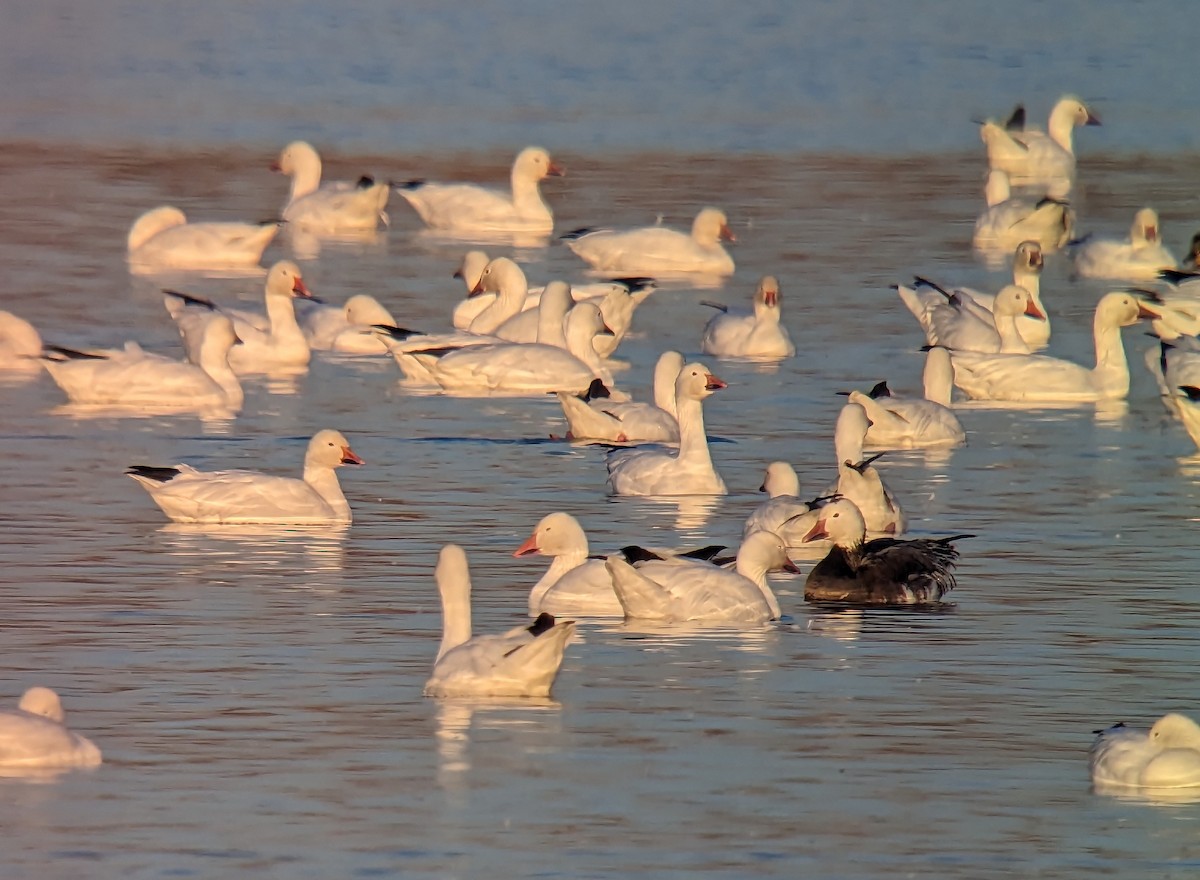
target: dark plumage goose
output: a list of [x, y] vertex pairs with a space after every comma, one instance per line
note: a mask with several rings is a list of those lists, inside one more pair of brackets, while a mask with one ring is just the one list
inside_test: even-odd
[[806, 542], [828, 537], [834, 544], [827, 556], [812, 569], [805, 584], [805, 601], [837, 602], [867, 605], [907, 605], [936, 603], [956, 585], [952, 569], [959, 555], [951, 542], [972, 535], [957, 535], [945, 538], [902, 540], [882, 538], [864, 542], [866, 524], [856, 506], [848, 500], [840, 499], [825, 506], [817, 523], [805, 538]]

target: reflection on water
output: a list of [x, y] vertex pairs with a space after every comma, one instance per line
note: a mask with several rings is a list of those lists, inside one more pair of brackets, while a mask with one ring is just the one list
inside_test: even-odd
[[145, 419], [184, 415], [197, 417], [208, 435], [229, 435], [238, 413], [226, 407], [209, 407], [197, 409], [187, 401], [181, 401], [176, 404], [165, 404], [161, 405], [143, 404], [124, 406], [113, 404], [92, 404], [70, 403], [57, 406], [50, 410], [48, 414], [82, 421], [101, 420]]
[[1135, 803], [1163, 806], [1200, 803], [1200, 786], [1167, 788], [1157, 787], [1132, 787], [1106, 783], [1093, 783], [1093, 790], [1095, 794], [1124, 800]]
[[331, 523], [318, 526], [292, 525], [171, 523], [158, 530], [165, 536], [164, 549], [193, 563], [202, 557], [227, 558], [246, 565], [268, 566], [293, 557], [298, 549], [303, 555], [303, 567], [309, 574], [337, 572], [343, 568], [349, 524]]

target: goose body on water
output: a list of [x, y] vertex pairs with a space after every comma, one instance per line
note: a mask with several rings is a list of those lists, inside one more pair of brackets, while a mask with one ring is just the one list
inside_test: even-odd
[[704, 425], [702, 401], [715, 391], [726, 387], [726, 383], [710, 373], [707, 367], [699, 363], [689, 363], [680, 371], [675, 383], [675, 398], [680, 436], [679, 451], [652, 449], [623, 450], [610, 453], [607, 462], [609, 495], [723, 495], [727, 493], [726, 485], [713, 466]]
[[829, 539], [833, 545], [828, 554], [810, 571], [805, 584], [805, 601], [847, 603], [861, 605], [908, 605], [937, 603], [956, 585], [952, 570], [960, 554], [953, 546], [954, 541], [970, 535], [958, 535], [946, 538], [901, 540], [888, 537], [865, 541], [866, 524], [857, 506], [849, 499], [838, 499], [823, 507], [807, 540]]
[[1137, 281], [1158, 279], [1161, 271], [1176, 269], [1176, 259], [1161, 242], [1161, 229], [1157, 213], [1152, 208], [1143, 208], [1136, 212], [1127, 240], [1118, 240], [1087, 237], [1072, 246], [1071, 254], [1076, 274], [1085, 277]]
[[603, 559], [590, 557], [587, 535], [574, 517], [564, 512], [554, 512], [542, 518], [526, 541], [513, 554], [514, 558], [536, 554], [551, 557], [551, 565], [532, 589], [529, 596], [529, 609], [531, 617], [546, 612], [558, 616], [620, 616], [624, 612], [615, 593]]
[[447, 544], [440, 551], [435, 573], [442, 604], [443, 635], [432, 673], [424, 688], [424, 695], [438, 697], [548, 697], [562, 664], [565, 648], [576, 628], [575, 621], [556, 621], [551, 614], [540, 614], [531, 626], [521, 626], [499, 635], [473, 635], [471, 615], [471, 584], [466, 554], [459, 545]]
[[16, 709], [0, 710], [0, 769], [7, 771], [18, 769], [44, 769], [99, 766], [102, 762], [102, 753], [91, 740], [70, 730], [66, 725], [66, 716], [57, 693], [49, 688], [38, 686], [25, 691]]
[[356, 355], [388, 354], [387, 346], [374, 330], [377, 325], [395, 326], [396, 322], [390, 312], [371, 295], [355, 294], [340, 307], [303, 298], [294, 300], [298, 323], [310, 348], [314, 350]]
[[721, 358], [736, 358], [762, 360], [777, 360], [793, 356], [796, 350], [786, 328], [781, 324], [781, 296], [778, 281], [774, 276], [762, 276], [753, 295], [751, 311], [737, 310], [717, 303], [707, 302], [703, 303], [719, 310], [706, 324], [701, 343], [702, 352]]
[[141, 215], [133, 224], [127, 238], [127, 258], [131, 270], [140, 273], [151, 273], [164, 270], [215, 270], [246, 269], [258, 266], [263, 252], [279, 231], [279, 223], [274, 221], [258, 224], [230, 222], [207, 222], [189, 223], [181, 210], [171, 206], [160, 206]]
[[1160, 718], [1146, 731], [1119, 724], [1100, 731], [1089, 753], [1089, 765], [1093, 783], [1100, 789], [1177, 789], [1200, 788], [1200, 725], [1187, 716], [1177, 713], [1169, 713]]
[[1010, 253], [1023, 241], [1030, 240], [1036, 241], [1045, 253], [1053, 253], [1067, 244], [1074, 228], [1075, 213], [1067, 202], [1047, 196], [1037, 200], [1012, 195], [1007, 173], [999, 169], [992, 169], [988, 175], [985, 191], [987, 206], [976, 220], [973, 237], [973, 246], [987, 257], [1001, 258]]
[[725, 624], [758, 624], [781, 617], [780, 606], [765, 576], [772, 570], [798, 571], [787, 555], [783, 539], [772, 532], [758, 531], [748, 536], [739, 549], [735, 571], [714, 566], [709, 562], [682, 557], [652, 558], [632, 563], [620, 556], [610, 556], [606, 562], [614, 590], [628, 619]]
[[838, 480], [823, 492], [823, 496], [839, 495], [853, 502], [865, 520], [867, 529], [876, 534], [899, 535], [906, 530], [907, 518], [901, 506], [873, 464], [883, 453], [867, 458], [863, 453], [870, 421], [863, 406], [849, 401], [842, 407], [835, 424], [834, 443], [838, 474]]
[[305, 141], [294, 141], [286, 146], [271, 167], [291, 178], [289, 197], [283, 212], [283, 219], [296, 228], [315, 234], [338, 234], [372, 232], [382, 223], [386, 227], [388, 219], [385, 209], [391, 188], [388, 183], [377, 183], [369, 177], [361, 177], [357, 182], [342, 181], [321, 183], [322, 163], [317, 151]]
[[1029, 354], [1030, 347], [1022, 336], [1017, 323], [1022, 316], [1044, 321], [1045, 317], [1028, 291], [1016, 285], [1007, 285], [998, 292], [992, 302], [991, 311], [979, 305], [968, 296], [959, 293], [951, 294], [945, 302], [933, 308], [930, 313], [931, 345], [943, 347], [956, 351]]
[[826, 499], [822, 498], [804, 500], [799, 497], [800, 482], [793, 465], [784, 461], [775, 461], [768, 464], [760, 491], [767, 492], [769, 497], [752, 512], [743, 525], [743, 541], [756, 531], [768, 531], [780, 535], [789, 551], [802, 545], [804, 537], [816, 522], [816, 512]]
[[1153, 319], [1160, 316], [1151, 306], [1131, 293], [1118, 291], [1106, 294], [1097, 306], [1092, 327], [1097, 366], [1091, 368], [1050, 356], [1027, 354], [987, 354], [967, 352], [952, 353], [956, 385], [974, 399], [1025, 402], [1088, 402], [1122, 399], [1129, 393], [1129, 370], [1120, 330], [1144, 318]]
[[8, 371], [24, 373], [36, 373], [42, 370], [41, 358], [43, 347], [41, 336], [31, 323], [8, 311], [0, 310], [0, 372]]
[[363, 461], [354, 453], [344, 435], [335, 430], [326, 429], [315, 433], [307, 447], [302, 478], [279, 477], [247, 470], [202, 471], [184, 464], [167, 467], [132, 465], [127, 474], [140, 484], [169, 518], [177, 522], [230, 523], [308, 523], [351, 522], [351, 510], [339, 484], [335, 469], [345, 464], [362, 465]]
[[646, 275], [692, 273], [723, 276], [732, 274], [735, 267], [732, 259], [720, 244], [721, 240], [733, 241], [734, 237], [721, 210], [709, 207], [700, 210], [689, 234], [661, 226], [644, 227], [630, 230], [592, 229], [577, 230], [564, 236], [567, 246], [597, 271]]
[[966, 433], [960, 421], [950, 407], [953, 384], [953, 366], [949, 350], [936, 346], [928, 349], [923, 377], [924, 398], [895, 397], [883, 381], [869, 395], [855, 390], [849, 394], [849, 401], [862, 406], [870, 423], [863, 442], [866, 447], [892, 449], [943, 447], [960, 446], [966, 442]]
[[512, 167], [510, 192], [503, 192], [468, 183], [440, 183], [415, 181], [397, 186], [399, 193], [413, 208], [429, 229], [453, 233], [526, 233], [548, 235], [553, 229], [553, 214], [540, 193], [539, 184], [546, 176], [560, 176], [565, 173], [563, 168], [552, 160], [549, 153], [541, 147], [530, 146], [519, 152]]
[[656, 364], [653, 382], [654, 403], [612, 400], [608, 390], [602, 383], [593, 382], [585, 398], [564, 392], [556, 393], [569, 427], [566, 439], [606, 441], [620, 443], [660, 443], [671, 444], [679, 442], [679, 426], [676, 416], [675, 383], [685, 363], [681, 353], [667, 350], [661, 354]]
[[[1027, 129], [1010, 118], [1008, 125], [989, 120], [982, 124], [980, 134], [986, 149], [989, 167], [1005, 171], [1014, 184], [1041, 187], [1057, 198], [1065, 196], [1070, 190], [1075, 174], [1076, 160], [1073, 143], [1073, 133], [1076, 126], [1099, 126], [1100, 119], [1081, 101], [1073, 96], [1063, 96], [1051, 110], [1046, 131]], [[1022, 121], [1025, 113], [1019, 108]]]

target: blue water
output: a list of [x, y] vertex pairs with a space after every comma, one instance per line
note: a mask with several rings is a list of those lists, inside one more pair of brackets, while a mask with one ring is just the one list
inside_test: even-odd
[[[564, 426], [552, 400], [469, 401], [413, 393], [389, 361], [322, 358], [293, 380], [248, 379], [246, 407], [235, 420], [89, 418], [61, 410], [62, 396], [46, 377], [0, 387], [0, 598], [5, 618], [0, 704], [41, 683], [61, 692], [71, 723], [105, 751], [103, 767], [46, 781], [0, 778], [3, 877], [649, 877], [972, 878], [1195, 877], [1200, 806], [1116, 800], [1090, 791], [1085, 755], [1093, 730], [1120, 719], [1144, 725], [1168, 710], [1195, 711], [1198, 455], [1141, 368], [1141, 329], [1125, 330], [1134, 378], [1126, 405], [1028, 411], [961, 406], [970, 445], [951, 454], [893, 453], [879, 463], [920, 534], [968, 533], [953, 606], [940, 614], [837, 613], [805, 607], [800, 577], [774, 579], [787, 620], [752, 632], [643, 631], [614, 622], [584, 622], [549, 703], [441, 703], [420, 696], [441, 633], [432, 564], [442, 542], [459, 541], [471, 557], [478, 631], [516, 626], [544, 561], [509, 556], [548, 511], [575, 513], [599, 553], [627, 544], [736, 544], [768, 461], [787, 458], [814, 492], [831, 478], [836, 391], [889, 379], [896, 389], [918, 388], [920, 332], [887, 286], [919, 273], [995, 289], [1004, 276], [976, 262], [968, 246], [984, 169], [972, 116], [1004, 113], [1022, 99], [1036, 120], [1067, 90], [1095, 104], [1106, 124], [1078, 133], [1080, 228], [1118, 235], [1143, 203], [1159, 209], [1167, 242], [1179, 254], [1200, 222], [1187, 10], [1173, 4], [834, 4], [94, 3], [8, 6], [0, 36], [0, 306], [29, 318], [53, 343], [176, 348], [160, 285], [255, 306], [261, 278], [131, 278], [122, 251], [130, 221], [148, 207], [171, 202], [195, 217], [257, 219], [277, 213], [287, 187], [265, 167], [293, 137], [313, 139], [333, 176], [503, 178], [516, 147], [540, 141], [570, 168], [544, 188], [561, 230], [596, 222], [686, 224], [702, 204], [723, 206], [737, 234], [737, 273], [718, 291], [665, 286], [643, 307], [619, 352], [622, 384], [640, 394], [663, 347], [697, 354], [707, 298], [743, 302], [762, 273], [777, 274], [798, 356], [776, 367], [709, 362], [729, 386], [705, 404], [714, 458], [732, 494], [677, 503], [605, 498], [602, 452], [546, 440]], [[345, 531], [172, 527], [123, 471], [132, 461], [296, 472], [308, 435], [324, 426], [340, 427], [367, 464], [340, 474], [356, 520]], [[449, 277], [464, 247], [428, 239], [397, 199], [390, 228], [372, 243], [329, 245], [299, 258], [309, 287], [332, 300], [373, 292], [407, 325], [440, 330], [461, 290]], [[1057, 355], [1088, 358], [1092, 306], [1109, 285], [1073, 279], [1063, 258], [1050, 259], [1043, 284]], [[581, 277], [582, 264], [559, 244], [517, 251], [532, 281]], [[264, 260], [296, 256], [286, 238]]]

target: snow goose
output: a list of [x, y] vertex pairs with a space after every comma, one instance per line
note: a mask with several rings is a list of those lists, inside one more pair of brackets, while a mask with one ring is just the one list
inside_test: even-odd
[[719, 310], [707, 323], [704, 329], [701, 346], [702, 352], [722, 358], [739, 358], [763, 360], [776, 360], [793, 356], [795, 349], [787, 330], [781, 323], [781, 306], [779, 285], [775, 276], [762, 276], [752, 298], [752, 311], [733, 310], [723, 304], [706, 301], [702, 303]]
[[962, 534], [943, 538], [900, 540], [891, 537], [865, 541], [866, 525], [858, 508], [848, 498], [833, 501], [821, 509], [818, 521], [809, 534], [808, 541], [827, 537], [833, 544], [828, 554], [810, 571], [805, 584], [804, 600], [812, 602], [834, 602], [861, 605], [908, 605], [937, 603], [956, 585], [952, 570], [960, 553], [952, 545], [955, 540], [973, 536]]
[[239, 341], [228, 316], [221, 315], [201, 329], [188, 361], [177, 361], [143, 351], [136, 343], [128, 343], [123, 351], [83, 352], [51, 346], [43, 356], [48, 373], [73, 403], [118, 405], [178, 411], [239, 410], [243, 402], [243, 391], [237, 376], [229, 365], [230, 351]]
[[679, 451], [652, 449], [625, 450], [611, 453], [607, 460], [609, 495], [727, 495], [726, 485], [713, 466], [704, 425], [702, 401], [716, 390], [726, 387], [726, 383], [710, 373], [702, 363], [692, 363], [684, 366], [675, 381], [675, 397], [680, 436]]
[[455, 348], [412, 349], [412, 344], [393, 345], [386, 337], [396, 363], [410, 382], [439, 385], [447, 392], [468, 395], [490, 394], [535, 395], [560, 391], [583, 392], [596, 377], [611, 384], [611, 375], [598, 363], [592, 341], [598, 333], [607, 332], [599, 309], [591, 303], [578, 303], [571, 310], [566, 323], [566, 349], [541, 343], [494, 343]]
[[311, 359], [311, 351], [304, 333], [298, 324], [293, 303], [293, 297], [312, 297], [304, 284], [299, 267], [291, 261], [280, 261], [272, 266], [268, 273], [264, 290], [266, 321], [259, 315], [221, 309], [209, 300], [165, 290], [164, 305], [178, 327], [186, 351], [193, 352], [202, 329], [219, 314], [224, 313], [232, 319], [236, 333], [243, 343], [230, 356], [230, 364], [238, 374], [268, 371], [283, 367], [304, 367]]
[[512, 555], [518, 557], [538, 554], [552, 558], [551, 565], [529, 593], [529, 610], [532, 617], [544, 612], [556, 615], [605, 616], [621, 616], [623, 611], [614, 591], [603, 559], [589, 557], [589, 544], [585, 533], [575, 517], [565, 512], [554, 512], [542, 518], [529, 537]]
[[15, 710], [0, 710], [0, 769], [7, 771], [19, 768], [48, 768], [93, 767], [102, 764], [101, 751], [87, 738], [70, 730], [65, 723], [66, 716], [57, 693], [49, 688], [38, 686], [26, 690]]
[[540, 343], [566, 349], [565, 322], [567, 315], [574, 304], [568, 283], [561, 281], [553, 281], [548, 284], [540, 297], [537, 309], [523, 311], [506, 321], [495, 330], [494, 337], [507, 342]]
[[[618, 279], [601, 285], [571, 286], [562, 281], [551, 281], [543, 288], [530, 291], [523, 311], [508, 320], [494, 332], [496, 336], [513, 341], [538, 341], [539, 311], [543, 299], [552, 287], [563, 286], [569, 297], [568, 303], [591, 302], [598, 306], [612, 334], [597, 336], [594, 342], [597, 355], [603, 359], [612, 355], [630, 328], [634, 311], [654, 289], [653, 282], [646, 279]], [[600, 290], [604, 292], [596, 295], [587, 295], [587, 290]]]
[[[894, 286], [902, 301], [922, 326], [929, 344], [938, 344], [932, 321], [933, 310], [944, 304], [953, 295], [958, 294], [960, 307], [974, 312], [987, 328], [991, 326], [991, 319], [981, 309], [990, 312], [994, 310], [995, 295], [963, 287], [947, 288], [922, 278], [916, 278], [913, 287]], [[1046, 347], [1050, 337], [1050, 323], [1040, 294], [1040, 278], [1044, 265], [1044, 258], [1040, 245], [1033, 241], [1024, 241], [1014, 251], [1012, 264], [1013, 284], [1029, 291], [1042, 318], [1018, 315], [1016, 328], [1031, 350]]]
[[38, 373], [42, 370], [41, 358], [43, 347], [40, 335], [32, 324], [8, 311], [0, 310], [0, 372]]
[[842, 408], [835, 423], [834, 442], [838, 471], [838, 481], [821, 494], [825, 496], [837, 494], [851, 501], [858, 507], [870, 531], [874, 533], [897, 535], [905, 530], [907, 523], [903, 510], [873, 464], [883, 453], [867, 458], [863, 458], [865, 439], [870, 423], [865, 410], [860, 404], [847, 402]]
[[553, 229], [553, 214], [539, 192], [539, 182], [547, 176], [562, 176], [565, 172], [562, 167], [553, 162], [548, 152], [540, 147], [531, 146], [524, 149], [516, 157], [511, 174], [511, 193], [505, 193], [466, 183], [444, 184], [413, 181], [397, 186], [399, 193], [413, 208], [430, 229], [456, 233], [528, 233], [548, 235]]
[[1200, 726], [1189, 717], [1176, 713], [1168, 713], [1156, 721], [1147, 732], [1118, 724], [1100, 731], [1089, 753], [1089, 764], [1093, 784], [1099, 789], [1167, 789], [1200, 788]]
[[388, 310], [373, 297], [366, 294], [355, 294], [340, 307], [320, 302], [313, 298], [294, 300], [293, 305], [297, 312], [298, 321], [310, 349], [356, 355], [388, 354], [387, 347], [374, 330], [375, 325], [395, 326], [395, 320]]
[[675, 382], [684, 366], [683, 355], [675, 351], [664, 351], [656, 363], [653, 381], [654, 404], [634, 401], [620, 402], [612, 399], [609, 389], [596, 379], [583, 396], [561, 392], [557, 394], [569, 427], [566, 437], [570, 440], [594, 440], [621, 443], [659, 443], [674, 444], [679, 442], [679, 428], [676, 416]]
[[386, 227], [388, 219], [385, 209], [391, 187], [386, 183], [375, 183], [372, 178], [364, 176], [354, 183], [345, 181], [321, 183], [322, 163], [317, 151], [307, 142], [295, 141], [285, 147], [271, 168], [292, 178], [289, 195], [282, 217], [295, 228], [314, 234], [339, 234], [375, 231], [381, 221]]
[[1097, 364], [1093, 369], [1068, 361], [1043, 355], [993, 354], [954, 352], [952, 356], [956, 384], [973, 399], [1027, 402], [1091, 402], [1126, 398], [1129, 387], [1129, 369], [1119, 329], [1145, 318], [1159, 318], [1158, 312], [1130, 292], [1112, 292], [1102, 298], [1096, 308], [1092, 327]]
[[351, 522], [351, 512], [334, 470], [344, 464], [362, 465], [363, 461], [353, 451], [344, 435], [335, 430], [326, 429], [316, 433], [308, 443], [302, 479], [280, 477], [247, 470], [202, 471], [184, 464], [167, 467], [132, 465], [126, 473], [140, 484], [169, 518], [177, 522], [230, 523], [285, 523], [289, 524]]
[[1128, 240], [1120, 241], [1087, 237], [1074, 244], [1071, 251], [1075, 272], [1082, 277], [1136, 280], [1156, 280], [1161, 270], [1175, 269], [1177, 264], [1173, 256], [1161, 242], [1161, 232], [1157, 213], [1152, 208], [1142, 208], [1136, 212]]
[[471, 584], [466, 554], [459, 545], [447, 544], [440, 551], [435, 573], [443, 610], [443, 635], [432, 673], [424, 688], [424, 695], [438, 697], [547, 697], [562, 665], [564, 649], [576, 629], [575, 621], [557, 622], [551, 614], [541, 614], [531, 626], [521, 626], [499, 635], [472, 636], [471, 605]]
[[1023, 318], [1045, 321], [1045, 317], [1029, 291], [1017, 285], [1006, 285], [993, 298], [990, 311], [979, 305], [962, 293], [951, 294], [944, 303], [931, 310], [930, 322], [934, 339], [933, 345], [946, 347], [954, 351], [996, 352], [1027, 354], [1032, 350], [1021, 333], [1017, 321]]
[[767, 580], [767, 573], [772, 570], [799, 571], [787, 556], [783, 540], [773, 532], [759, 531], [751, 534], [739, 548], [735, 571], [714, 566], [709, 562], [677, 556], [663, 558], [653, 554], [640, 554], [634, 564], [619, 556], [610, 556], [605, 563], [612, 580], [612, 586], [628, 619], [725, 624], [759, 624], [781, 617], [779, 603]]
[[928, 350], [923, 376], [924, 398], [909, 398], [893, 396], [885, 381], [880, 383], [868, 394], [852, 390], [848, 400], [863, 407], [870, 422], [863, 444], [872, 448], [897, 449], [962, 446], [966, 441], [965, 429], [949, 406], [953, 384], [953, 367], [949, 350], [936, 345]]
[[709, 207], [701, 210], [695, 218], [690, 234], [659, 226], [653, 226], [621, 231], [608, 229], [580, 229], [563, 236], [569, 248], [598, 271], [643, 274], [647, 275], [693, 273], [724, 276], [734, 273], [734, 262], [719, 242], [723, 239], [733, 241], [734, 237], [728, 227], [725, 214], [720, 209]]
[[973, 246], [987, 257], [999, 257], [1009, 254], [1024, 240], [1036, 240], [1045, 253], [1052, 253], [1066, 245], [1071, 236], [1074, 224], [1074, 212], [1065, 201], [1048, 197], [1036, 201], [1011, 195], [1009, 176], [1001, 169], [992, 169], [988, 175], [985, 193], [987, 207], [976, 220], [973, 237]]
[[[1077, 97], [1065, 96], [1056, 103], [1049, 116], [1047, 131], [1024, 129], [1023, 123], [1017, 123], [1015, 113], [1008, 126], [989, 120], [981, 125], [981, 139], [985, 145], [990, 167], [1005, 171], [1016, 185], [1043, 185], [1053, 196], [1065, 196], [1069, 191], [1074, 177], [1076, 161], [1073, 146], [1073, 131], [1076, 126], [1098, 126], [1101, 121]], [[1021, 109], [1019, 118], [1023, 121], [1024, 113]]]
[[274, 221], [258, 224], [227, 222], [211, 222], [189, 223], [184, 213], [176, 207], [162, 206], [144, 213], [133, 223], [127, 239], [127, 257], [131, 271], [145, 273], [174, 269], [197, 270], [243, 269], [257, 267], [263, 252], [278, 232], [280, 223]]
[[816, 522], [816, 511], [828, 500], [827, 496], [804, 501], [799, 497], [800, 483], [795, 470], [789, 462], [775, 461], [768, 464], [760, 491], [766, 492], [769, 497], [750, 514], [743, 526], [743, 540], [756, 531], [768, 531], [780, 535], [789, 552], [804, 545], [804, 538]]

